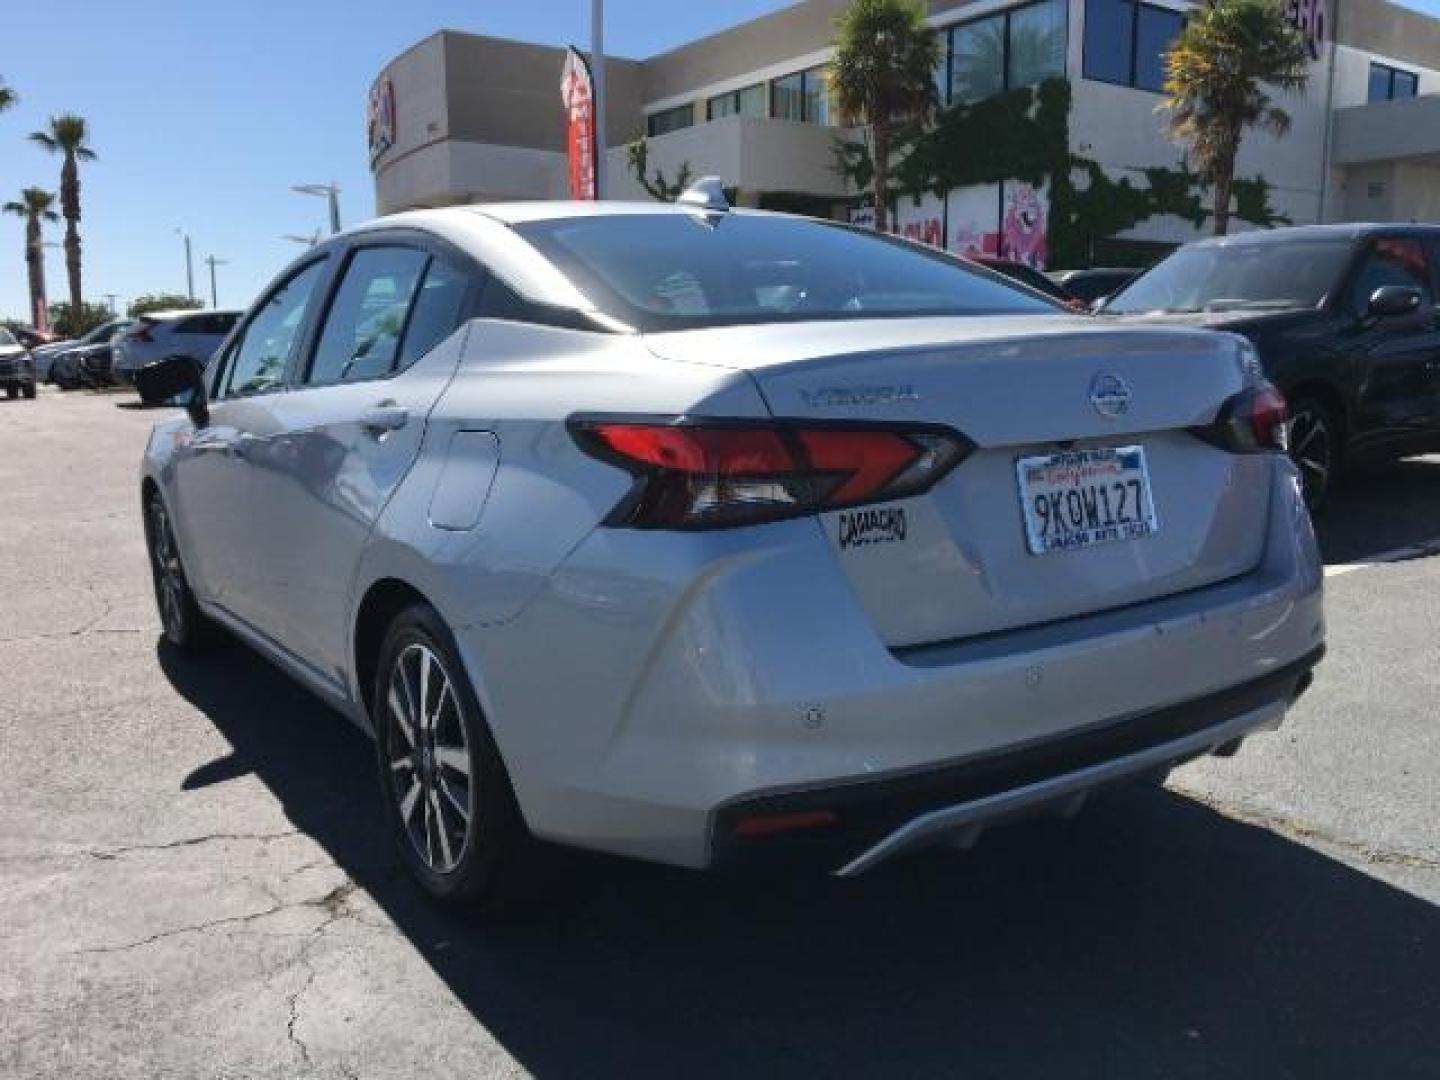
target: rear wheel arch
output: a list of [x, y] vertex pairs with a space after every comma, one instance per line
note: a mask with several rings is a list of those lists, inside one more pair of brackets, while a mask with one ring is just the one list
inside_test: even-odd
[[406, 608], [419, 604], [438, 610], [422, 592], [399, 578], [381, 578], [369, 586], [356, 609], [352, 638], [354, 672], [360, 701], [368, 717], [380, 651], [390, 624]]

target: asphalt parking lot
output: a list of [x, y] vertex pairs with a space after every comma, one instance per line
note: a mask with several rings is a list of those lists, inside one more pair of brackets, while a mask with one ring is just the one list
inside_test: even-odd
[[239, 645], [191, 662], [159, 645], [138, 514], [136, 466], [153, 414], [128, 407], [129, 397], [43, 390], [39, 402], [0, 402], [0, 1075], [29, 1078], [537, 1076], [1395, 1077], [1440, 1075], [1440, 557], [1440, 460], [1414, 461], [1366, 476], [1339, 499], [1324, 522], [1331, 656], [1283, 730], [1253, 740], [1234, 760], [1206, 760], [1177, 772], [1166, 791], [1126, 790], [1096, 801], [1076, 821], [1032, 823], [988, 835], [976, 852], [919, 856], [858, 880], [719, 879], [576, 854], [553, 853], [534, 912], [493, 927], [427, 907], [390, 857], [364, 736]]

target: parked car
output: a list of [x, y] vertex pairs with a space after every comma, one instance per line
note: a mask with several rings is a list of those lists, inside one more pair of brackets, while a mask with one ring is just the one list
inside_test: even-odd
[[75, 389], [82, 385], [82, 374], [78, 356], [74, 355], [77, 350], [109, 342], [113, 336], [131, 325], [133, 320], [126, 318], [118, 318], [97, 326], [78, 339], [49, 346], [36, 350], [38, 362], [43, 370], [45, 381], [53, 383], [63, 389]]
[[53, 334], [40, 331], [28, 326], [10, 326], [8, 329], [18, 342], [26, 348], [32, 350], [52, 343], [56, 340]]
[[1053, 272], [1050, 277], [1070, 295], [1092, 308], [1098, 303], [1119, 290], [1140, 271], [1133, 268], [1093, 268]]
[[1268, 230], [1187, 245], [1145, 273], [1109, 301], [1104, 312], [1146, 325], [1179, 323], [1224, 329], [1245, 335], [1258, 351], [1264, 373], [1290, 399], [1290, 450], [1301, 471], [1307, 503], [1318, 510], [1347, 464], [1440, 451], [1440, 311], [1437, 307], [1437, 266], [1440, 262], [1440, 227], [1400, 225], [1336, 225]]
[[34, 364], [28, 351], [7, 328], [0, 327], [0, 385], [11, 399], [21, 396], [32, 399], [36, 397], [37, 390]]
[[966, 256], [972, 261], [1042, 293], [1073, 310], [1088, 310], [1088, 306], [1043, 272], [1021, 262], [982, 255]]
[[906, 850], [971, 842], [987, 826], [1023, 814], [1073, 808], [1105, 783], [1148, 777], [1278, 723], [1322, 654], [1321, 565], [1283, 439], [1285, 412], [1242, 338], [1184, 328], [1105, 325], [917, 244], [838, 224], [728, 208], [714, 180], [671, 204], [517, 203], [417, 211], [379, 220], [324, 241], [286, 269], [248, 312], [208, 371], [175, 357], [142, 368], [136, 382], [144, 400], [189, 402], [150, 436], [139, 484], [157, 601], [169, 647], [193, 650], [224, 626], [375, 735], [377, 772], [401, 855], [419, 883], [438, 899], [492, 901], [509, 887], [531, 836], [696, 868], [818, 853], [835, 872], [852, 876]]
[[135, 372], [148, 363], [172, 355], [189, 357], [204, 366], [240, 317], [241, 312], [225, 310], [151, 312], [143, 315], [114, 341], [113, 377], [120, 383], [133, 384]]
[[112, 372], [114, 342], [107, 342], [89, 346], [76, 350], [74, 354], [78, 368], [81, 387], [92, 389], [100, 389], [117, 385]]

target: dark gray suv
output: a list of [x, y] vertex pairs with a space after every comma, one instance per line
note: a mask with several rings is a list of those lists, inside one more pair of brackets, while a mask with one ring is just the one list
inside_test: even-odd
[[11, 399], [21, 396], [32, 399], [37, 396], [34, 362], [29, 353], [6, 328], [0, 327], [0, 385]]

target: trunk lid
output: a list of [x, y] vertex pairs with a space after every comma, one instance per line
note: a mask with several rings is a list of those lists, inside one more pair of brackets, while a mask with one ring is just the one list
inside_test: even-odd
[[[1256, 566], [1262, 553], [1271, 470], [1264, 455], [1237, 456], [1203, 442], [1186, 430], [1212, 422], [1221, 404], [1247, 386], [1247, 373], [1234, 337], [1179, 328], [1123, 328], [1064, 316], [1033, 319], [926, 319], [769, 325], [652, 336], [648, 345], [662, 357], [749, 369], [776, 417], [938, 423], [962, 432], [977, 448], [961, 465], [925, 494], [881, 507], [825, 514], [819, 523], [881, 638], [893, 648], [956, 639], [1081, 615], [1182, 592], [1243, 574]], [[1020, 461], [1085, 450], [1102, 451], [1093, 460], [1143, 465], [1153, 508], [1153, 534], [1035, 554], [1021, 500]], [[1032, 469], [1024, 488], [1028, 502], [1046, 498]]]

